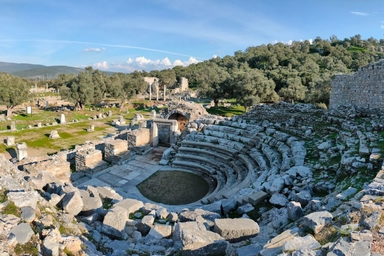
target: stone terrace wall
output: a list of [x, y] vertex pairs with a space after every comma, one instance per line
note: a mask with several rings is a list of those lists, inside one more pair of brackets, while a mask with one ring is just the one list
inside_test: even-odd
[[331, 83], [330, 109], [335, 109], [339, 106], [346, 105], [350, 105], [374, 109], [383, 108], [384, 106], [384, 60], [380, 60], [380, 61], [372, 63], [359, 69], [357, 72], [349, 75], [336, 75]]

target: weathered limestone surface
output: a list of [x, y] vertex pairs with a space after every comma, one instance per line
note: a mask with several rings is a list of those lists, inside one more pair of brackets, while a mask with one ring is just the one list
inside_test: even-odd
[[331, 222], [333, 217], [331, 213], [327, 211], [322, 211], [320, 212], [314, 212], [309, 214], [305, 216], [303, 220], [303, 224], [312, 230], [315, 234], [319, 233], [324, 226], [330, 222]]
[[222, 237], [231, 242], [237, 242], [245, 240], [251, 237], [256, 236], [259, 232], [259, 228], [258, 224], [254, 221], [250, 219], [244, 218], [239, 218], [235, 219], [215, 219], [214, 231], [222, 236]]
[[175, 227], [174, 236], [174, 240], [180, 242], [182, 247], [182, 255], [188, 256], [211, 255], [226, 255], [227, 247], [229, 246], [227, 241], [226, 241], [219, 235], [213, 232], [204, 229], [200, 229], [196, 222], [186, 222], [182, 223], [178, 223]]

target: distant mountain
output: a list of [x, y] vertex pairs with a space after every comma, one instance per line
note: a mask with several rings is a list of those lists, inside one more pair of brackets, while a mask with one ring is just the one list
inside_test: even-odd
[[5, 72], [17, 76], [24, 78], [36, 79], [37, 78], [54, 79], [60, 74], [74, 74], [76, 75], [84, 69], [67, 66], [47, 66], [35, 64], [21, 63], [16, 63], [0, 62], [0, 72]]

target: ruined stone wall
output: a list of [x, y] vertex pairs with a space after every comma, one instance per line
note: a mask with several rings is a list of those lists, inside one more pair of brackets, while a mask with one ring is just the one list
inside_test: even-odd
[[331, 92], [329, 109], [335, 109], [343, 105], [350, 105], [367, 108], [376, 109], [384, 107], [384, 60], [380, 60], [380, 61], [372, 63], [359, 69], [357, 72], [349, 75], [336, 75], [331, 83]]
[[27, 172], [32, 175], [37, 175], [42, 172], [49, 172], [53, 174], [59, 180], [63, 182], [67, 182], [70, 181], [71, 170], [70, 169], [70, 163], [66, 161], [66, 160], [56, 156], [51, 159], [39, 162], [36, 162], [28, 164], [23, 166], [23, 170]]
[[138, 129], [133, 131], [127, 134], [128, 138], [128, 147], [131, 148], [144, 146], [150, 143], [151, 141], [151, 134], [150, 129], [146, 128], [140, 128]]
[[78, 151], [76, 154], [75, 163], [76, 167], [76, 171], [86, 171], [95, 172], [102, 168], [106, 167], [106, 163], [102, 160], [102, 153], [100, 150], [92, 149], [88, 149], [90, 150]]
[[126, 140], [116, 139], [118, 140], [110, 140], [106, 141], [104, 151], [104, 156], [105, 160], [109, 161], [113, 163], [118, 161], [120, 156], [124, 154], [128, 154], [129, 153], [128, 148], [128, 144]]
[[180, 80], [180, 90], [181, 92], [186, 91], [187, 91], [189, 87], [188, 86], [188, 79], [184, 77], [181, 77]]

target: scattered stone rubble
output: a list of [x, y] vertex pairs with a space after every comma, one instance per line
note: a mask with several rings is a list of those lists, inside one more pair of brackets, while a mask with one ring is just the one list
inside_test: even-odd
[[[208, 175], [216, 184], [216, 189], [201, 199], [199, 203], [176, 208], [144, 202], [131, 198], [124, 198], [111, 188], [92, 186], [73, 187], [70, 182], [61, 180], [49, 170], [37, 173], [33, 164], [20, 171], [0, 154], [0, 190], [6, 193], [6, 198], [0, 204], [0, 211], [12, 203], [20, 210], [20, 214], [0, 214], [0, 255], [14, 255], [17, 245], [33, 244], [37, 251], [43, 255], [62, 255], [70, 253], [77, 255], [245, 255], [384, 255], [384, 170], [382, 166], [383, 140], [381, 124], [384, 116], [361, 109], [347, 107], [328, 111], [309, 105], [280, 103], [271, 105], [257, 105], [244, 115], [231, 118], [207, 116], [190, 120], [185, 131], [165, 154], [164, 164]], [[105, 142], [102, 150], [113, 151], [120, 141], [108, 146]], [[97, 146], [82, 155], [98, 152]]]

